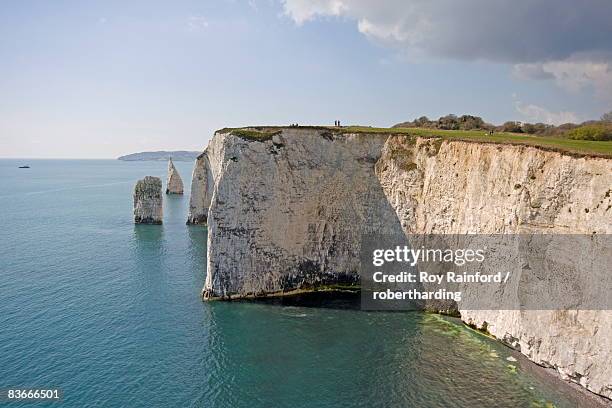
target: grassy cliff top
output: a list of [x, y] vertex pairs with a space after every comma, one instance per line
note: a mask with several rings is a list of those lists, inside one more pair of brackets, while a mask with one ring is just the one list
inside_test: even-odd
[[548, 150], [582, 156], [591, 156], [612, 158], [612, 141], [601, 141], [575, 140], [566, 138], [538, 136], [517, 133], [497, 132], [490, 136], [485, 130], [473, 130], [469, 131], [416, 128], [382, 128], [359, 126], [345, 126], [341, 127], [323, 126], [301, 126], [297, 127], [279, 126], [255, 126], [242, 128], [226, 128], [218, 130], [219, 133], [230, 133], [236, 136], [249, 140], [265, 141], [271, 139], [274, 134], [280, 133], [283, 129], [294, 130], [324, 130], [339, 134], [382, 134], [440, 138], [448, 140], [533, 146]]

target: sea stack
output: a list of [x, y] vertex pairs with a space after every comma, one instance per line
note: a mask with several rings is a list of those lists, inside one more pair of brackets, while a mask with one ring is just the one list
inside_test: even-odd
[[138, 181], [134, 190], [134, 222], [138, 224], [161, 224], [163, 215], [162, 180], [157, 177], [147, 176], [143, 179]]
[[178, 172], [173, 163], [170, 157], [168, 164], [167, 186], [166, 190], [166, 194], [183, 194], [184, 189], [182, 180]]

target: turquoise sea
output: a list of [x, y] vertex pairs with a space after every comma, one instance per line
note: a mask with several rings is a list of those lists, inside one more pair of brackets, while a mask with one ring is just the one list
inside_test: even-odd
[[[189, 193], [182, 197], [165, 197], [164, 226], [135, 226], [132, 222], [132, 190], [136, 180], [146, 175], [165, 176], [165, 162], [124, 162], [109, 160], [0, 160], [0, 388], [63, 388], [64, 396], [62, 403], [0, 402], [2, 406], [123, 407], [496, 407], [576, 406], [572, 391], [534, 370], [529, 362], [507, 362], [511, 350], [458, 324], [456, 320], [420, 313], [373, 313], [359, 311], [350, 298], [335, 302], [319, 301], [317, 307], [307, 304], [201, 302], [200, 292], [205, 277], [206, 227], [185, 225]], [[177, 162], [187, 188], [190, 183], [192, 163]], [[28, 163], [31, 169], [17, 169], [18, 165]]]

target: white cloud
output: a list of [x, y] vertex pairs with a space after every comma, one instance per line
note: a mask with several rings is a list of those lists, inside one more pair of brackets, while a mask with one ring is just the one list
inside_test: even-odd
[[357, 24], [359, 32], [369, 37], [391, 43], [400, 44], [407, 44], [413, 46], [418, 46], [421, 42], [426, 40], [429, 32], [432, 31], [432, 23], [426, 18], [417, 19], [410, 28], [405, 27], [403, 23], [399, 22], [387, 24], [377, 24], [366, 18], [361, 18]]
[[552, 125], [560, 125], [566, 123], [579, 123], [578, 115], [573, 112], [564, 111], [558, 112], [552, 112], [542, 107], [532, 104], [526, 104], [520, 101], [515, 101], [515, 110], [522, 115], [527, 121], [536, 123], [540, 122]]
[[577, 92], [586, 88], [592, 87], [599, 96], [606, 99], [612, 97], [612, 64], [608, 62], [602, 62], [583, 60], [570, 60], [561, 61], [552, 61], [540, 63], [522, 64], [515, 65], [514, 72], [517, 77], [525, 79], [553, 79], [558, 86], [571, 92]]
[[205, 18], [201, 16], [190, 16], [187, 22], [187, 26], [190, 32], [191, 31], [200, 31], [206, 29], [209, 25], [208, 21]]
[[341, 0], [286, 0], [284, 3], [284, 8], [285, 14], [292, 18], [298, 25], [302, 25], [305, 22], [313, 19], [317, 16], [338, 16], [344, 12], [345, 1]]
[[530, 79], [539, 80], [550, 79], [554, 79], [554, 75], [547, 71], [545, 71], [542, 63], [530, 63], [526, 64], [515, 64], [513, 67], [513, 74], [516, 78], [526, 80]]

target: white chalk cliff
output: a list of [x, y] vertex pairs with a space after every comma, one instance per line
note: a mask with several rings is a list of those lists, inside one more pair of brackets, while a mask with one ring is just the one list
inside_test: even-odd
[[183, 182], [178, 171], [174, 165], [171, 158], [170, 158], [168, 162], [167, 185], [166, 194], [183, 194], [184, 187]]
[[157, 177], [147, 176], [143, 179], [139, 180], [135, 186], [133, 195], [134, 209], [134, 219], [135, 223], [155, 224], [161, 224], [163, 216], [163, 207], [162, 184], [161, 179]]
[[[195, 162], [188, 223], [208, 223], [207, 275], [203, 293], [206, 298], [233, 298], [306, 290], [320, 285], [359, 282], [361, 234], [369, 232], [388, 232], [451, 234], [491, 233], [612, 234], [612, 159], [570, 155], [528, 146], [505, 145], [378, 134], [344, 134], [340, 131], [312, 128], [284, 128], [261, 136], [225, 131], [216, 133], [205, 151]], [[460, 310], [462, 320], [487, 331], [539, 364], [556, 369], [564, 378], [573, 381], [602, 396], [612, 397], [612, 311], [489, 311]]]

